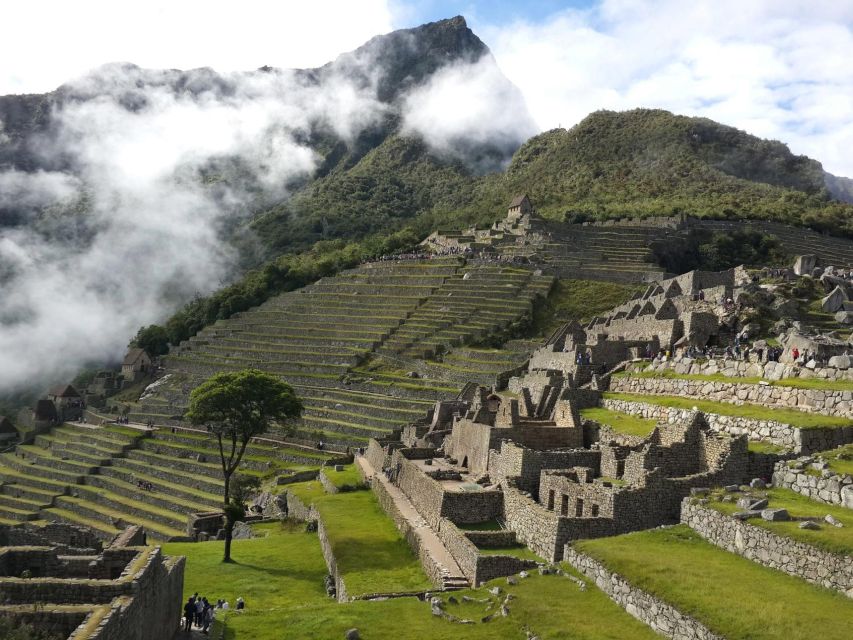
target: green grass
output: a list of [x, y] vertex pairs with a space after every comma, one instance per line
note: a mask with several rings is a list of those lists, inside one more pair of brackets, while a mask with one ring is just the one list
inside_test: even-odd
[[757, 384], [762, 381], [766, 382], [772, 386], [833, 391], [853, 391], [853, 380], [829, 380], [818, 378], [784, 378], [779, 380], [769, 381], [757, 376], [749, 377], [740, 377], [726, 376], [720, 373], [714, 374], [680, 374], [671, 369], [660, 371], [621, 372], [613, 375], [620, 377], [657, 378], [690, 380], [749, 384]]
[[759, 420], [774, 420], [800, 429], [821, 428], [833, 428], [849, 426], [853, 426], [853, 420], [845, 418], [809, 413], [792, 409], [774, 409], [752, 404], [738, 404], [672, 396], [617, 393], [606, 392], [603, 398], [645, 403], [679, 409], [691, 409], [695, 407], [704, 412], [730, 416], [737, 416]]
[[359, 487], [364, 485], [364, 481], [356, 465], [354, 464], [344, 465], [343, 471], [335, 471], [334, 467], [323, 467], [321, 471], [333, 485], [339, 489], [347, 487], [354, 488]]
[[520, 544], [502, 547], [478, 547], [480, 555], [499, 555], [510, 556], [524, 560], [529, 560], [537, 562], [544, 562], [543, 558], [532, 552], [527, 546]]
[[382, 509], [372, 491], [360, 491], [332, 494], [326, 494], [318, 481], [292, 484], [287, 488], [307, 504], [314, 504], [321, 515], [340, 572], [350, 595], [384, 592], [400, 592], [426, 590], [432, 587], [415, 555]]
[[832, 450], [821, 452], [817, 454], [823, 457], [829, 465], [830, 469], [839, 474], [846, 474], [853, 475], [853, 444], [847, 444]]
[[634, 292], [643, 289], [636, 286], [609, 282], [585, 280], [559, 279], [545, 302], [535, 310], [533, 323], [532, 334], [546, 337], [565, 323], [572, 320], [586, 321], [627, 301]]
[[574, 543], [578, 550], [596, 558], [637, 587], [659, 597], [685, 614], [697, 619], [712, 631], [724, 637], [757, 640], [814, 640], [817, 630], [824, 640], [842, 640], [850, 637], [850, 624], [853, 619], [853, 601], [838, 593], [814, 586], [799, 579], [765, 567], [711, 545], [684, 525]]
[[[759, 517], [748, 519], [749, 524], [765, 529], [779, 535], [795, 539], [836, 554], [853, 556], [853, 510], [838, 506], [817, 502], [788, 489], [774, 488], [766, 491], [770, 508], [784, 508], [794, 517], [816, 517], [821, 520], [819, 530], [800, 529], [798, 521], [782, 521], [770, 522]], [[712, 499], [706, 506], [729, 515], [742, 510], [733, 502], [723, 502]], [[831, 514], [845, 526], [838, 528], [821, 521], [826, 514]], [[715, 498], [721, 497], [718, 493]]]
[[617, 432], [629, 435], [644, 437], [650, 434], [656, 425], [656, 420], [645, 419], [628, 414], [600, 407], [585, 408], [580, 411], [582, 418], [588, 419], [610, 427]]
[[748, 443], [748, 450], [751, 452], [765, 454], [780, 454], [786, 451], [784, 447], [763, 441], [754, 441], [750, 440]]
[[[429, 638], [433, 640], [491, 640], [498, 638], [524, 638], [527, 627], [544, 638], [590, 640], [653, 640], [658, 637], [644, 625], [630, 617], [588, 581], [585, 592], [565, 577], [532, 575], [515, 586], [506, 585], [505, 580], [496, 580], [482, 588], [452, 593], [458, 604], [448, 602], [449, 594], [440, 594], [449, 613], [476, 623], [462, 626], [431, 616], [429, 605], [411, 597], [375, 602], [337, 603], [324, 594], [323, 578], [327, 571], [316, 534], [305, 533], [303, 524], [273, 523], [254, 526], [256, 532], [267, 537], [233, 541], [233, 564], [221, 564], [222, 542], [165, 544], [163, 548], [166, 554], [187, 556], [183, 598], [198, 592], [209, 599], [227, 598], [232, 605], [239, 595], [247, 601], [245, 613], [230, 612], [225, 620], [227, 640], [341, 640], [348, 628], [359, 627], [362, 637], [372, 640], [399, 640], [405, 638]], [[514, 596], [510, 616], [482, 624], [480, 619], [497, 608], [504, 595], [493, 597], [485, 589], [497, 584]], [[489, 601], [488, 611], [483, 603], [462, 603], [462, 595]]]

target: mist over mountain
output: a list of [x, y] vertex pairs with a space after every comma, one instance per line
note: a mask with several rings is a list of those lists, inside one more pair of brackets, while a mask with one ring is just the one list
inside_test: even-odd
[[[159, 320], [194, 295], [208, 293], [268, 255], [268, 247], [246, 223], [321, 177], [351, 168], [371, 151], [402, 132], [421, 141], [423, 152], [468, 174], [499, 168], [535, 129], [519, 92], [502, 76], [486, 46], [467, 27], [462, 17], [384, 35], [318, 69], [284, 70], [265, 67], [245, 73], [220, 74], [211, 69], [152, 70], [125, 63], [108, 64], [45, 95], [0, 97], [0, 317], [0, 390], [52, 376], [65, 376], [85, 361], [116, 359], [139, 325]], [[457, 116], [459, 106], [443, 100], [457, 91], [461, 77], [478, 96], [500, 94], [505, 102], [478, 106], [477, 127]], [[300, 212], [291, 212], [277, 230], [285, 249], [299, 247]], [[512, 127], [502, 116], [512, 111]], [[405, 207], [395, 215], [412, 215]]]
[[161, 321], [184, 303], [234, 281], [249, 268], [327, 240], [352, 239], [408, 228], [416, 236], [437, 220], [455, 227], [500, 217], [510, 196], [527, 191], [543, 214], [552, 218], [687, 214], [732, 217], [764, 217], [853, 235], [852, 208], [833, 199], [851, 202], [850, 181], [825, 174], [819, 162], [792, 154], [781, 142], [765, 141], [709, 120], [677, 116], [664, 111], [596, 112], [574, 127], [538, 133], [521, 93], [502, 73], [485, 44], [458, 17], [380, 36], [318, 69], [288, 70], [265, 67], [242, 73], [143, 69], [128, 63], [108, 64], [45, 95], [0, 96], [0, 365], [0, 391], [66, 378], [84, 363], [115, 360], [139, 326]]

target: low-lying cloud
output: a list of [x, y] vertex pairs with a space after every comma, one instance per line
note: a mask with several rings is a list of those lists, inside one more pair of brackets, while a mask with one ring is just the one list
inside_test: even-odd
[[458, 156], [473, 147], [488, 145], [504, 152], [501, 156], [506, 160], [522, 142], [538, 131], [522, 95], [517, 87], [507, 80], [491, 55], [484, 55], [476, 62], [450, 65], [438, 71], [427, 84], [414, 90], [406, 98], [403, 131], [422, 136], [437, 153]]
[[[322, 85], [291, 71], [220, 75], [201, 71], [181, 80], [175, 72], [146, 71], [127, 65], [111, 65], [63, 88], [70, 97], [54, 112], [51, 133], [37, 141], [41, 157], [52, 162], [60, 158], [71, 166], [67, 171], [0, 171], [0, 207], [17, 212], [16, 224], [0, 230], [0, 391], [73, 374], [83, 363], [116, 359], [139, 326], [158, 321], [195, 294], [209, 292], [231, 276], [237, 255], [221, 234], [223, 227], [246, 217], [258, 203], [287, 197], [289, 185], [312, 174], [319, 158], [303, 141], [310, 131], [325, 127], [346, 141], [382, 116], [386, 107], [377, 101], [371, 87], [355, 86], [332, 73]], [[221, 180], [223, 173], [238, 176], [231, 181]]]

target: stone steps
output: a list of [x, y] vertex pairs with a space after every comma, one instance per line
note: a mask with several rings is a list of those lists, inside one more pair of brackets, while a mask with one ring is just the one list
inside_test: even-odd
[[41, 510], [41, 516], [51, 522], [57, 522], [86, 527], [92, 530], [94, 534], [103, 540], [110, 540], [120, 533], [119, 528], [95, 518], [89, 518], [68, 510], [54, 507]]
[[[71, 497], [76, 497], [100, 506], [120, 513], [127, 514], [127, 518], [132, 521], [137, 518], [149, 520], [176, 529], [181, 530], [186, 527], [187, 515], [193, 509], [188, 509], [176, 512], [170, 509], [158, 506], [143, 499], [147, 491], [139, 490], [139, 499], [130, 498], [124, 495], [110, 491], [109, 489], [92, 484], [75, 486], [72, 490]], [[60, 507], [64, 497], [60, 497], [55, 500], [55, 504]]]
[[178, 486], [190, 488], [214, 494], [222, 492], [223, 481], [217, 477], [202, 475], [169, 466], [169, 461], [152, 455], [142, 460], [129, 458], [115, 464], [113, 468], [141, 477], [146, 474], [174, 484]]
[[[186, 538], [185, 530], [166, 525], [159, 521], [118, 510], [104, 504], [98, 503], [82, 498], [77, 498], [70, 496], [59, 496], [55, 502], [55, 508], [78, 514], [87, 519], [101, 522], [121, 530], [128, 524], [136, 524], [141, 525], [149, 536], [157, 540], [166, 541]], [[50, 512], [51, 508], [44, 511]]]

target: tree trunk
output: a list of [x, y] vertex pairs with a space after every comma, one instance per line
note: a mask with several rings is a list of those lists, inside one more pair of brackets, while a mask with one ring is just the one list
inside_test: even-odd
[[232, 562], [231, 555], [231, 547], [234, 522], [231, 517], [230, 512], [230, 495], [229, 491], [230, 487], [230, 480], [231, 474], [224, 473], [224, 503], [225, 525], [225, 541], [223, 562], [228, 563]]
[[234, 523], [229, 517], [226, 517], [225, 536], [225, 541], [223, 563], [229, 563], [233, 562], [231, 558], [231, 548]]

